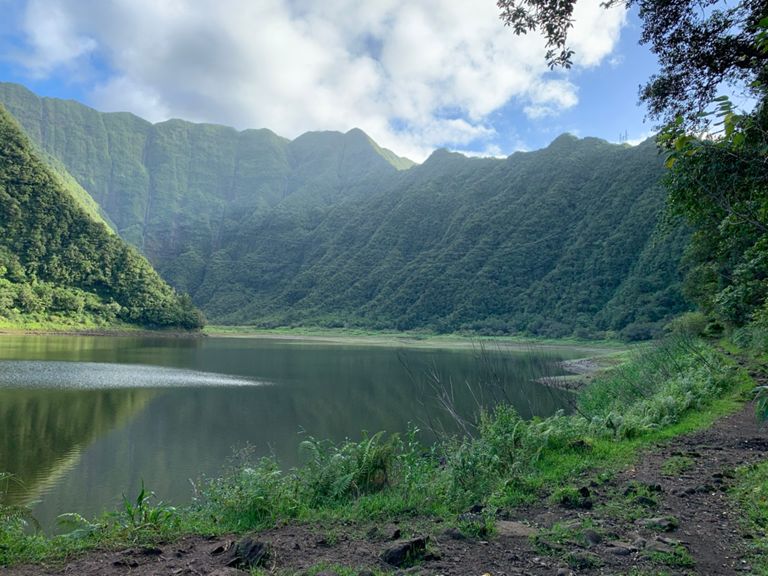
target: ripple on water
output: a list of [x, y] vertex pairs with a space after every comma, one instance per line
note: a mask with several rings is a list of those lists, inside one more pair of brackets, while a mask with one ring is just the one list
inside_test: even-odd
[[13, 361], [0, 361], [0, 388], [44, 388], [89, 389], [141, 388], [187, 387], [223, 387], [268, 385], [270, 382], [235, 376], [184, 369], [143, 365], [131, 365], [107, 363], [48, 361]]

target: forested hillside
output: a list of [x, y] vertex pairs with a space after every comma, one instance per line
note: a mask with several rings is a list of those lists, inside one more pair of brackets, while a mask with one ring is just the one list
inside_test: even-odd
[[217, 318], [234, 323], [253, 318], [278, 325], [313, 323], [336, 326], [352, 324], [382, 328], [411, 329], [424, 326], [441, 331], [465, 329], [496, 333], [524, 331], [553, 336], [575, 333], [586, 336], [604, 330], [624, 330], [627, 337], [647, 337], [671, 315], [683, 309], [677, 266], [687, 235], [679, 229], [662, 234], [656, 226], [666, 195], [657, 183], [661, 161], [651, 141], [636, 148], [625, 148], [600, 141], [563, 136], [543, 151], [516, 154], [506, 160], [472, 159], [440, 150], [421, 165], [381, 185], [362, 201], [346, 202], [329, 210], [320, 225], [302, 235], [268, 221], [242, 230], [218, 252], [195, 292], [199, 302]]
[[361, 131], [309, 133], [289, 142], [267, 130], [237, 130], [174, 120], [154, 125], [129, 114], [102, 114], [74, 102], [38, 97], [20, 86], [0, 83], [0, 97], [43, 151], [62, 163], [96, 201], [120, 235], [143, 251], [163, 277], [179, 290], [188, 292], [212, 321], [232, 324], [354, 326], [388, 329], [474, 330], [487, 333], [526, 332], [551, 336], [596, 335], [613, 330], [633, 339], [650, 335], [686, 306], [681, 296], [678, 264], [686, 238], [685, 230], [659, 228], [665, 193], [658, 182], [663, 163], [651, 141], [636, 147], [612, 145], [600, 140], [561, 136], [545, 150], [516, 154], [505, 160], [468, 158], [440, 150], [419, 167], [380, 148]]
[[0, 318], [20, 323], [49, 321], [73, 324], [109, 324], [117, 321], [152, 327], [200, 328], [203, 319], [187, 298], [181, 298], [155, 272], [147, 261], [83, 208], [87, 196], [76, 197], [71, 194], [78, 187], [44, 164], [7, 111], [0, 104]]

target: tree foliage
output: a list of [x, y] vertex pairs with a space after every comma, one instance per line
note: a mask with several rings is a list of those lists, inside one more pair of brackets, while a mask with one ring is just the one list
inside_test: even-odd
[[[670, 169], [666, 182], [671, 213], [692, 223], [694, 234], [686, 255], [690, 268], [686, 283], [689, 296], [725, 326], [737, 328], [754, 322], [768, 328], [768, 85], [766, 76], [768, 55], [768, 16], [763, 16], [751, 29], [746, 39], [751, 58], [739, 60], [755, 77], [750, 86], [757, 104], [751, 112], [740, 112], [726, 95], [714, 98], [712, 107], [700, 116], [712, 128], [707, 136], [697, 136], [687, 131], [684, 118], [679, 116], [665, 127], [659, 142], [668, 152], [667, 165]], [[761, 8], [764, 15], [768, 9], [764, 4]], [[711, 95], [705, 91], [701, 98]]]
[[[700, 127], [703, 113], [724, 83], [751, 92], [756, 81], [765, 82], [768, 74], [768, 55], [757, 47], [762, 29], [759, 23], [768, 16], [768, 5], [762, 0], [743, 0], [734, 4], [716, 0], [606, 0], [603, 4], [606, 8], [619, 5], [637, 8], [642, 25], [641, 43], [646, 44], [658, 59], [660, 68], [640, 90], [640, 99], [647, 105], [650, 117], [669, 122], [682, 115], [687, 127]], [[501, 19], [518, 34], [539, 30], [546, 39], [548, 50], [546, 57], [549, 65], [570, 67], [574, 55], [567, 42], [567, 34], [573, 23], [572, 14], [576, 0], [497, 0]]]
[[662, 143], [669, 148], [667, 187], [669, 191], [669, 205], [673, 214], [685, 219], [693, 225], [695, 232], [687, 252], [687, 259], [690, 269], [686, 285], [688, 295], [703, 308], [727, 326], [738, 327], [760, 318], [767, 321], [768, 289], [768, 107], [764, 98], [753, 113], [737, 114], [728, 98], [718, 99], [718, 105], [713, 115], [721, 119], [719, 133], [710, 138], [697, 138], [682, 132], [681, 121], [668, 126], [663, 134]]

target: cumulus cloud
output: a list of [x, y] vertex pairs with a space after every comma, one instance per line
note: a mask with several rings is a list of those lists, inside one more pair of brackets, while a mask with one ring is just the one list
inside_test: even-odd
[[[517, 37], [499, 22], [495, 2], [458, 0], [327, 0], [75, 0], [27, 0], [23, 24], [29, 46], [22, 63], [39, 76], [65, 66], [75, 67], [94, 54], [108, 64], [105, 78], [91, 90], [92, 104], [103, 110], [129, 110], [155, 121], [176, 117], [248, 127], [267, 127], [291, 139], [306, 130], [362, 128], [382, 145], [420, 161], [437, 146], [492, 148], [496, 133], [490, 120], [494, 112], [512, 102], [531, 117], [554, 115], [577, 104], [579, 94], [564, 72], [550, 73], [544, 61], [544, 41], [535, 35]], [[576, 67], [594, 67], [611, 55], [626, 17], [622, 10], [600, 8], [601, 0], [579, 0], [571, 43], [577, 54]]]
[[58, 66], [69, 66], [98, 47], [94, 39], [86, 35], [76, 33], [75, 28], [76, 23], [70, 18], [65, 6], [61, 6], [54, 4], [50, 5], [42, 0], [30, 0], [25, 11], [23, 25], [34, 50], [30, 53], [20, 55], [21, 64], [28, 68], [34, 77], [44, 77]]

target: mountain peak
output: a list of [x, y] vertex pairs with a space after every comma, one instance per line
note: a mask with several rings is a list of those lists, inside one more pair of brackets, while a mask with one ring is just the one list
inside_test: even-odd
[[579, 138], [571, 133], [563, 133], [556, 138], [549, 144], [548, 149], [559, 148], [563, 148], [570, 147], [575, 143], [579, 142]]
[[460, 158], [466, 158], [462, 153], [450, 151], [449, 149], [442, 147], [444, 148], [439, 148], [433, 151], [431, 155], [427, 159], [424, 164], [435, 164], [435, 163], [448, 161]]

